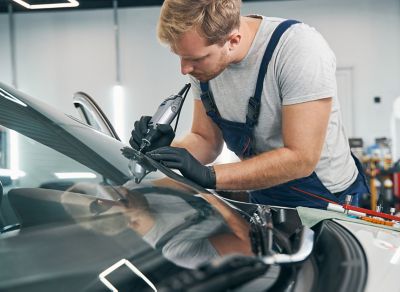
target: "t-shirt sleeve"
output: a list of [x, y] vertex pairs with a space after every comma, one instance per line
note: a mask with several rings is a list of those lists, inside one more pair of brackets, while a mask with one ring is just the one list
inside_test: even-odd
[[283, 42], [277, 54], [275, 72], [282, 100], [283, 105], [295, 104], [335, 96], [336, 94], [336, 79], [335, 75], [336, 67], [336, 59], [334, 54], [325, 40], [315, 29], [304, 24], [295, 25], [289, 32], [288, 37], [282, 40]]
[[189, 75], [189, 79], [191, 84], [192, 95], [194, 99], [201, 99], [201, 93], [200, 82], [195, 78], [194, 77]]

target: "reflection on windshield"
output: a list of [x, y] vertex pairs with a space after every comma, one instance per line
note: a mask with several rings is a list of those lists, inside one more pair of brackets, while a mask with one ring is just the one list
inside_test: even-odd
[[248, 223], [232, 210], [214, 197], [202, 193], [206, 191], [162, 165], [157, 165], [149, 159], [149, 165], [155, 168], [139, 185], [133, 180], [126, 183], [129, 178], [128, 159], [123, 156], [120, 151], [124, 144], [92, 129], [58, 111], [11, 88], [3, 86], [26, 103], [28, 107], [22, 107], [6, 98], [0, 98], [0, 125], [7, 131], [15, 131], [15, 143], [10, 143], [9, 150], [18, 156], [18, 165], [5, 165], [25, 172], [25, 176], [14, 179], [10, 177], [4, 183], [4, 195], [0, 206], [1, 272], [0, 290], [15, 290], [17, 284], [37, 290], [49, 283], [62, 283], [72, 291], [81, 291], [83, 285], [96, 285], [93, 281], [103, 269], [126, 257], [141, 270], [156, 274], [161, 269], [172, 274], [184, 267], [193, 268], [217, 258], [234, 253], [251, 255]]
[[[130, 190], [124, 187], [114, 188], [102, 186], [102, 192], [109, 192], [108, 197], [116, 198], [116, 201], [102, 200], [87, 197], [83, 198], [70, 192], [82, 192], [84, 186], [78, 185], [63, 194], [62, 202], [67, 211], [84, 227], [110, 236], [129, 228], [135, 232], [154, 249], [161, 250], [165, 257], [180, 266], [188, 268], [195, 268], [202, 264], [224, 255], [235, 253], [239, 253], [247, 255], [252, 255], [249, 237], [249, 224], [222, 201], [212, 195], [197, 196], [189, 195], [185, 192], [174, 189], [157, 186], [139, 187]], [[101, 223], [97, 220], [82, 219], [88, 216], [110, 215], [117, 213], [121, 215]]]

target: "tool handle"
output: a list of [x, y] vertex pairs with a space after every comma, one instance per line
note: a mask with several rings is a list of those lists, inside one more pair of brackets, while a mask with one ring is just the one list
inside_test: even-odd
[[156, 124], [170, 124], [175, 118], [179, 112], [183, 104], [184, 100], [184, 96], [190, 88], [190, 83], [187, 83], [181, 90], [178, 94], [170, 96], [161, 103], [156, 112], [152, 117], [149, 123], [149, 126], [155, 127]]

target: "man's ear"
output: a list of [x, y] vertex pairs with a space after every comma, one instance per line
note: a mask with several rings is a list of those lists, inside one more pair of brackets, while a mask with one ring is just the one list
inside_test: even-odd
[[229, 50], [233, 50], [237, 48], [237, 47], [240, 43], [242, 36], [238, 30], [236, 30], [232, 32], [228, 38], [228, 40]]

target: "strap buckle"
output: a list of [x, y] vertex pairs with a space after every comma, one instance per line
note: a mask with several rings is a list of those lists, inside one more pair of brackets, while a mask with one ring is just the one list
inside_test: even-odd
[[205, 108], [206, 112], [208, 113], [212, 112], [216, 114], [219, 113], [216, 105], [211, 91], [207, 91], [202, 93], [201, 94], [201, 99]]
[[248, 109], [246, 119], [247, 124], [251, 125], [249, 126], [255, 126], [253, 125], [257, 124], [260, 111], [260, 101], [253, 97], [250, 97], [248, 104]]

